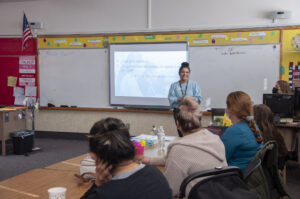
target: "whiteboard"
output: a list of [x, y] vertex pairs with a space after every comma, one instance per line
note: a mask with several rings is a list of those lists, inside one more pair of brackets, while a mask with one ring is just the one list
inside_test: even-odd
[[[189, 58], [191, 70], [191, 80], [197, 81], [200, 86], [204, 100], [201, 104], [202, 110], [213, 108], [225, 108], [225, 103], [227, 95], [233, 91], [242, 90], [249, 94], [255, 104], [262, 103], [262, 99], [263, 93], [271, 93], [273, 87], [279, 78], [280, 58], [280, 44], [266, 44], [264, 45], [251, 45], [217, 46], [189, 47]], [[40, 101], [41, 106], [45, 106], [49, 103], [59, 106], [63, 105], [93, 108], [110, 108], [109, 98], [110, 94], [109, 87], [109, 54], [107, 49], [41, 49], [39, 52], [39, 79]]]
[[71, 106], [95, 108], [104, 108], [109, 107], [109, 80], [108, 53], [106, 49], [50, 49], [46, 50], [39, 50], [39, 77], [40, 99], [40, 106], [47, 106], [48, 103], [52, 103], [56, 106], [66, 105]]
[[246, 45], [224, 46], [216, 46], [190, 47], [190, 59], [191, 75], [190, 79], [198, 82], [201, 89], [204, 100], [201, 105], [202, 109], [219, 108], [226, 108], [226, 98], [229, 93], [235, 91], [240, 90], [249, 94], [254, 104], [261, 104], [263, 99], [263, 93], [271, 93], [273, 87], [279, 78], [280, 60], [280, 44], [265, 44], [263, 45]]

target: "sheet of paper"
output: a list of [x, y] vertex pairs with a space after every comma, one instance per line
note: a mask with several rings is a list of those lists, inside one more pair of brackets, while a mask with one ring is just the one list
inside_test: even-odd
[[249, 36], [254, 36], [252, 37], [259, 36], [264, 36], [267, 34], [264, 32], [251, 32], [250, 31]]
[[20, 96], [15, 96], [15, 99], [14, 104], [17, 105], [24, 105], [25, 97], [24, 95], [18, 95]]
[[99, 39], [90, 39], [89, 38], [88, 43], [100, 43], [102, 41]]
[[19, 78], [19, 85], [22, 86], [34, 86], [35, 84], [35, 78]]
[[208, 40], [193, 40], [193, 43], [208, 43]]
[[165, 136], [165, 141], [171, 141], [176, 139], [176, 136]]
[[25, 96], [35, 97], [36, 95], [36, 93], [37, 87], [33, 86], [32, 87], [30, 86], [26, 86], [25, 89]]
[[55, 38], [54, 43], [65, 43], [66, 41], [66, 39], [56, 39]]
[[14, 90], [13, 95], [15, 96], [24, 95], [24, 88], [18, 87], [14, 87]]
[[268, 87], [268, 79], [266, 78], [264, 78], [264, 91], [267, 91]]
[[225, 35], [211, 35], [211, 38], [225, 38], [227, 36]]
[[35, 56], [21, 56], [19, 59], [19, 73], [32, 73], [32, 74], [36, 73], [35, 67], [36, 65], [35, 60]]
[[82, 42], [72, 42], [71, 41], [70, 46], [81, 46], [82, 44]]
[[247, 38], [231, 38], [231, 41], [247, 41]]
[[11, 87], [15, 87], [17, 83], [17, 77], [12, 76], [8, 76], [8, 86]]

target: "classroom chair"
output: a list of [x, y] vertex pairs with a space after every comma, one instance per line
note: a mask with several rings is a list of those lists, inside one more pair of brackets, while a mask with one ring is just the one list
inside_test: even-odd
[[188, 199], [213, 199], [217, 198], [228, 199], [241, 199], [239, 198], [248, 199], [261, 199], [261, 197], [255, 193], [250, 191], [247, 186], [243, 180], [243, 175], [242, 171], [238, 167], [230, 166], [216, 168], [215, 169], [198, 172], [187, 177], [182, 182], [180, 187], [179, 198], [182, 199], [186, 196], [185, 192], [188, 184], [192, 181], [201, 178], [205, 177], [204, 179], [196, 183], [191, 189], [188, 196]]
[[276, 141], [272, 140], [266, 143], [265, 143], [263, 147], [259, 150], [255, 156], [252, 161], [259, 159], [261, 160], [261, 164], [256, 168], [247, 176], [245, 178], [245, 182], [247, 183], [248, 187], [251, 191], [255, 192], [260, 195], [264, 199], [278, 199], [284, 196], [291, 198], [288, 193], [285, 185], [281, 175], [278, 170], [278, 152], [277, 145]]

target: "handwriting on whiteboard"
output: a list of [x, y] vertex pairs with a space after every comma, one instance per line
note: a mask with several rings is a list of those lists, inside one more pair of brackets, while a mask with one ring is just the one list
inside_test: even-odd
[[244, 51], [238, 50], [233, 47], [230, 47], [225, 49], [223, 48], [216, 48], [216, 52], [217, 51], [222, 55], [226, 55], [224, 56], [229, 55], [239, 55], [246, 54], [246, 52]]

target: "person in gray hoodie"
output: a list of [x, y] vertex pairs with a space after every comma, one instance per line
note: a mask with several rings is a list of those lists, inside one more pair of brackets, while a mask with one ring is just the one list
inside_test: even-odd
[[[165, 165], [165, 176], [172, 190], [174, 199], [178, 196], [181, 183], [188, 176], [194, 173], [204, 170], [213, 169], [220, 166], [227, 166], [227, 163], [225, 153], [225, 148], [219, 136], [212, 133], [208, 130], [201, 127], [201, 120], [202, 116], [199, 105], [193, 97], [186, 96], [175, 114], [175, 118], [177, 127], [182, 133], [184, 136], [169, 144], [166, 156], [159, 158], [152, 158], [144, 157], [142, 160], [143, 163], [155, 165]], [[190, 188], [198, 181], [194, 181], [189, 184], [186, 195], [188, 195]]]

